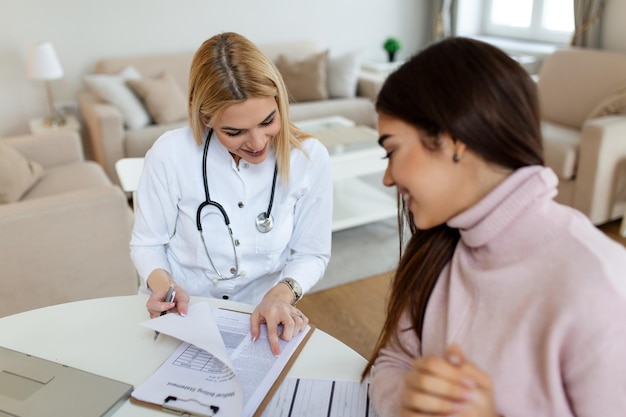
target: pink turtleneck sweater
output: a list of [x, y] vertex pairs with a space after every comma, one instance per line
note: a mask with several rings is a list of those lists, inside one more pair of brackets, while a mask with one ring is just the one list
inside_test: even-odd
[[[374, 405], [382, 417], [397, 416], [398, 395], [405, 374], [416, 356], [443, 355], [448, 344], [459, 343], [466, 357], [492, 378], [497, 412], [506, 417], [531, 416], [626, 417], [626, 249], [597, 230], [582, 213], [552, 201], [556, 194], [557, 178], [549, 168], [533, 166], [517, 170], [477, 204], [449, 221], [448, 226], [460, 229], [461, 237], [451, 261], [439, 277], [426, 310], [422, 344], [412, 330], [400, 332], [399, 341], [411, 354], [407, 356], [394, 341], [384, 348], [375, 363], [370, 391]], [[399, 327], [406, 328], [408, 318], [405, 314]]]

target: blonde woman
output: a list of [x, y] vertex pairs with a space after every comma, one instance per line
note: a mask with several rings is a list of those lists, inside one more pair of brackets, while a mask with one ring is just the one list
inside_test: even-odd
[[[167, 310], [186, 315], [190, 295], [214, 297], [256, 305], [252, 318], [252, 338], [258, 338], [261, 323], [267, 324], [273, 354], [279, 354], [279, 337], [287, 341], [307, 326], [308, 319], [295, 307], [296, 303], [323, 275], [330, 257], [332, 212], [332, 181], [327, 150], [319, 141], [297, 129], [288, 119], [288, 100], [285, 85], [276, 67], [251, 41], [235, 33], [223, 33], [206, 40], [196, 53], [191, 64], [188, 101], [189, 126], [167, 132], [160, 137], [146, 155], [144, 169], [137, 192], [136, 219], [131, 241], [131, 256], [144, 284], [143, 288], [151, 293], [146, 306], [152, 318]], [[163, 301], [170, 285], [174, 286], [176, 297], [171, 303]]]

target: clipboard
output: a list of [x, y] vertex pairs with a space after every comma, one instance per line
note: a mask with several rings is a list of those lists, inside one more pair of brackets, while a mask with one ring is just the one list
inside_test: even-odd
[[268, 403], [270, 402], [273, 396], [280, 386], [287, 375], [293, 364], [299, 355], [301, 351], [309, 339], [316, 328], [313, 324], [309, 324], [310, 328], [309, 332], [305, 335], [303, 339], [291, 357], [288, 362], [279, 375], [270, 389], [267, 393], [259, 406], [253, 415], [253, 417], [260, 417]]
[[[185, 403], [187, 400], [183, 401], [174, 396], [170, 395], [164, 398], [162, 403], [143, 401], [133, 397], [129, 398], [131, 403], [176, 415], [185, 416], [210, 417], [220, 417], [227, 414], [220, 414], [219, 407], [208, 404], [202, 404], [203, 408], [208, 412], [200, 412], [188, 409]], [[287, 361], [252, 415], [252, 417], [260, 417], [275, 393], [278, 389], [305, 345], [313, 333], [316, 327], [309, 323], [309, 329], [300, 342]], [[250, 313], [230, 309], [234, 312], [249, 315]], [[199, 404], [199, 402], [194, 400], [189, 400]]]
[[156, 410], [165, 412], [170, 414], [182, 416], [197, 417], [219, 417], [219, 407], [211, 414], [204, 414], [192, 413], [180, 407], [167, 404], [171, 401], [166, 401], [169, 397], [164, 400], [164, 404], [161, 405], [138, 400], [133, 397], [130, 397], [130, 402], [137, 405], [150, 408]]

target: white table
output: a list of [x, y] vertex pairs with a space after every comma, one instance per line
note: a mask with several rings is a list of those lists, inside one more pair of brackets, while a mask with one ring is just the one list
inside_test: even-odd
[[126, 192], [132, 193], [133, 204], [136, 204], [136, 192], [142, 171], [143, 171], [144, 159], [143, 157], [135, 157], [133, 158], [123, 158], [117, 161], [116, 162], [115, 166], [122, 189]]
[[383, 61], [365, 61], [361, 67], [362, 72], [367, 72], [386, 77], [391, 73], [396, 70], [405, 63], [405, 60], [398, 60], [393, 62]]
[[[378, 136], [376, 130], [363, 126], [355, 126], [355, 122], [340, 116], [335, 116], [296, 122], [297, 126], [306, 131], [313, 134], [329, 149], [334, 186], [334, 198], [332, 232], [337, 231], [395, 217], [397, 213], [397, 203], [395, 197], [381, 189], [382, 175], [387, 166], [387, 161], [383, 159], [385, 152], [377, 143]], [[135, 194], [144, 163], [144, 158], [124, 158], [116, 162], [116, 170], [124, 191], [133, 193], [133, 201], [136, 201]], [[377, 173], [381, 174], [380, 182], [376, 186], [363, 181], [363, 177]]]
[[75, 116], [69, 115], [65, 117], [65, 124], [61, 125], [51, 125], [46, 122], [47, 118], [37, 118], [29, 120], [29, 129], [33, 135], [47, 134], [52, 132], [65, 131], [80, 132], [81, 127], [78, 120]]
[[[103, 298], [64, 304], [29, 311], [0, 319], [0, 345], [12, 349], [131, 384], [136, 387], [145, 381], [180, 344], [179, 340], [163, 335], [155, 342], [153, 338], [154, 332], [137, 324], [149, 318], [145, 306], [147, 295]], [[295, 377], [310, 378], [358, 380], [366, 364], [366, 360], [349, 347], [321, 330], [316, 328], [288, 374]], [[164, 416], [163, 412], [126, 402], [115, 412], [114, 417]], [[215, 307], [223, 307], [251, 312], [253, 307], [244, 304], [210, 298], [192, 297], [192, 303], [206, 302]]]
[[[336, 231], [371, 223], [397, 216], [397, 204], [395, 196], [383, 190], [382, 181], [382, 175], [387, 167], [387, 161], [383, 158], [386, 152], [377, 143], [378, 135], [376, 130], [365, 126], [339, 126], [325, 129], [314, 133], [319, 140], [329, 149], [334, 191], [333, 196], [334, 201], [332, 230]], [[373, 174], [381, 174], [374, 184], [366, 181], [364, 177]]]

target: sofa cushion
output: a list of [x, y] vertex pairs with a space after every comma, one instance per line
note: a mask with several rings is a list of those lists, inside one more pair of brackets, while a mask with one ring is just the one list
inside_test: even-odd
[[328, 50], [323, 52], [314, 54], [304, 59], [293, 59], [281, 54], [276, 61], [276, 65], [283, 78], [290, 97], [290, 101], [297, 102], [301, 102], [328, 99], [327, 80], [327, 68]]
[[356, 96], [358, 82], [362, 60], [360, 51], [353, 51], [339, 56], [329, 56], [327, 76], [329, 98], [351, 98]]
[[180, 89], [185, 91], [188, 85], [190, 65], [196, 50], [190, 50], [182, 52], [118, 57], [112, 57], [99, 60], [96, 64], [95, 73], [110, 74], [114, 74], [119, 72], [130, 65], [137, 70], [144, 77], [157, 77], [164, 72], [170, 74], [176, 81]]
[[326, 117], [330, 115], [339, 115], [352, 120], [358, 125], [364, 125], [372, 127], [376, 127], [376, 115], [372, 101], [363, 97], [354, 97], [356, 98], [334, 99], [315, 101], [300, 103], [291, 103], [289, 112], [291, 120], [295, 122], [311, 119], [316, 119]]
[[143, 76], [132, 66], [128, 66], [117, 74], [92, 74], [85, 76], [84, 80], [89, 90], [93, 92], [98, 98], [112, 104], [119, 109], [122, 114], [125, 126], [130, 129], [138, 129], [148, 125], [151, 121], [148, 113], [139, 99], [127, 85], [126, 81], [139, 79]]
[[557, 51], [546, 57], [540, 69], [538, 81], [538, 91], [542, 118], [553, 123], [573, 128], [581, 128], [587, 117], [598, 104], [602, 100], [613, 92], [626, 85], [626, 53], [601, 50], [590, 48], [565, 48]]
[[543, 141], [545, 165], [553, 169], [558, 176], [564, 180], [571, 180], [575, 178], [581, 137], [581, 131], [544, 121], [541, 126]]
[[186, 118], [186, 102], [184, 94], [178, 86], [174, 78], [169, 73], [163, 72], [160, 77], [152, 78], [129, 79], [127, 83], [132, 89], [143, 101], [153, 121], [158, 124], [167, 123], [184, 119]]
[[62, 193], [91, 188], [103, 185], [111, 185], [111, 182], [98, 164], [92, 161], [85, 161], [56, 167], [46, 170], [40, 181], [27, 193], [24, 196], [22, 200], [27, 200], [56, 195]]
[[586, 119], [591, 119], [610, 115], [621, 114], [626, 114], [626, 88], [621, 88], [601, 101], [592, 111]]
[[148, 126], [143, 129], [132, 131], [128, 131], [125, 133], [124, 146], [124, 157], [144, 157], [146, 153], [154, 143], [158, 137], [159, 137], [168, 130], [173, 130], [189, 123], [186, 121], [178, 121], [165, 124], [154, 125]]
[[33, 187], [43, 174], [43, 168], [39, 163], [29, 160], [11, 146], [0, 142], [0, 204], [15, 202], [19, 200], [31, 187]]

